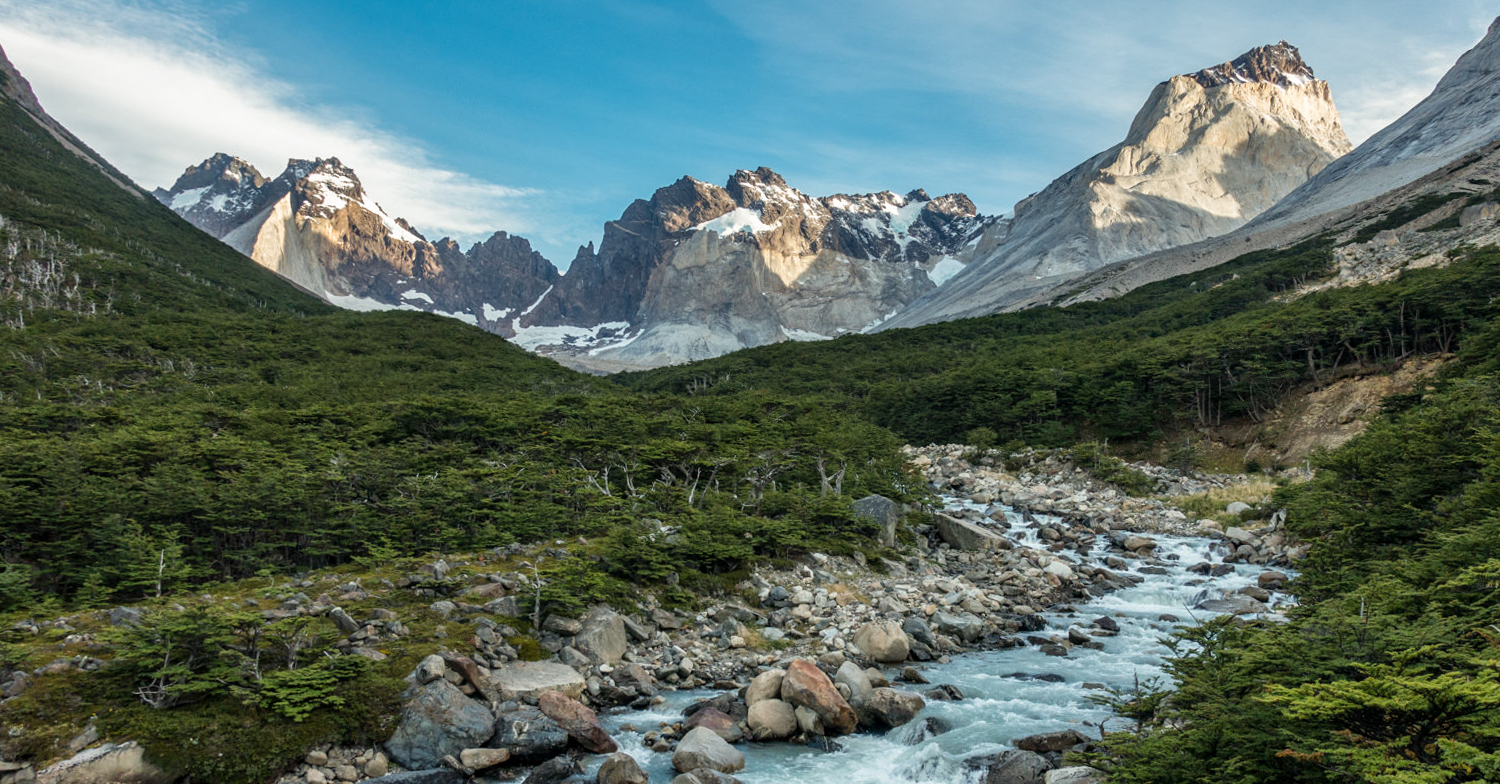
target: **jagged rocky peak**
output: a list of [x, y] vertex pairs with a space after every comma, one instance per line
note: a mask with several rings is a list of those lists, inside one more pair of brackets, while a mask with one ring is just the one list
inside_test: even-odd
[[282, 176], [295, 180], [294, 188], [301, 200], [299, 212], [325, 217], [329, 217], [352, 202], [364, 205], [365, 193], [357, 175], [337, 158], [289, 161], [287, 173]]
[[220, 237], [260, 209], [268, 200], [269, 194], [265, 191], [268, 181], [252, 164], [240, 158], [220, 152], [194, 166], [187, 167], [169, 189], [157, 188], [152, 195], [201, 229]]
[[1234, 60], [1187, 75], [1206, 88], [1238, 83], [1268, 83], [1283, 87], [1299, 86], [1316, 80], [1313, 69], [1303, 61], [1297, 48], [1283, 40], [1276, 44], [1254, 48]]
[[264, 185], [266, 180], [254, 166], [243, 159], [221, 152], [215, 154], [196, 166], [188, 166], [168, 191], [175, 193], [180, 193], [191, 189], [214, 185], [223, 182], [236, 184], [247, 183], [252, 187], [258, 188]]
[[[635, 202], [658, 218], [664, 231], [669, 233], [683, 231], [733, 210], [737, 205], [725, 189], [695, 179], [689, 176], [683, 176], [671, 185], [658, 189], [649, 202]], [[631, 210], [627, 209], [621, 220], [632, 219]]]

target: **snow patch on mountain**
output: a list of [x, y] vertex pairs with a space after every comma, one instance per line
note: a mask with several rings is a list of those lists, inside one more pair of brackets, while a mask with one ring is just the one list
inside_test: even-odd
[[692, 227], [693, 231], [712, 231], [724, 236], [747, 232], [752, 234], [772, 231], [780, 226], [780, 220], [774, 224], [766, 224], [762, 219], [762, 212], [741, 207], [726, 214]]

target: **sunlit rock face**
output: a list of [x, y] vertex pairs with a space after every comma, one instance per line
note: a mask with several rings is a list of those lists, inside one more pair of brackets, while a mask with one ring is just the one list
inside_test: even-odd
[[946, 285], [925, 296], [883, 324], [881, 328], [916, 325], [992, 313], [1033, 293], [1107, 264], [1230, 232], [1263, 212], [1351, 149], [1326, 81], [1316, 79], [1295, 48], [1284, 42], [1250, 51], [1234, 61], [1167, 80], [1154, 89], [1121, 143], [1096, 155], [1018, 204], [1006, 235]]

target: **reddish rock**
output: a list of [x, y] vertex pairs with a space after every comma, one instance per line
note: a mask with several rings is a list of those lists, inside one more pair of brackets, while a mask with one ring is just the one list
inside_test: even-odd
[[551, 719], [566, 731], [571, 738], [587, 751], [600, 754], [611, 754], [618, 750], [618, 746], [599, 723], [595, 712], [577, 701], [556, 692], [545, 692], [538, 697], [538, 707], [544, 715]]
[[857, 718], [853, 709], [839, 694], [831, 680], [811, 662], [804, 660], [794, 660], [788, 667], [782, 683], [781, 698], [795, 706], [804, 707], [816, 713], [828, 735], [842, 735], [854, 732], [857, 725]]
[[713, 707], [704, 707], [693, 713], [683, 724], [684, 731], [700, 727], [709, 729], [729, 743], [736, 743], [743, 740], [744, 734], [736, 720], [729, 715]]

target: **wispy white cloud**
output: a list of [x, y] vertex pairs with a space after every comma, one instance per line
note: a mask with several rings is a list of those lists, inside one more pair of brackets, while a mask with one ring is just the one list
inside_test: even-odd
[[[1479, 0], [1435, 0], [1424, 4], [1390, 1], [1349, 0], [1312, 4], [1296, 0], [1272, 0], [1251, 4], [1206, 6], [1199, 0], [1160, 0], [1150, 3], [1079, 2], [1060, 5], [1008, 0], [937, 0], [916, 5], [905, 0], [867, 0], [856, 7], [785, 0], [715, 0], [715, 7], [765, 47], [767, 67], [789, 71], [830, 91], [917, 89], [966, 95], [978, 115], [1011, 115], [1018, 111], [1035, 113], [1037, 124], [1067, 138], [1116, 140], [1155, 82], [1229, 59], [1254, 46], [1287, 39], [1298, 45], [1320, 76], [1330, 80], [1350, 137], [1358, 144], [1424, 97], [1460, 53], [1477, 41], [1496, 11]], [[1071, 125], [1085, 115], [1095, 119], [1087, 128]]]
[[187, 165], [222, 151], [248, 159], [268, 176], [278, 175], [289, 158], [336, 156], [356, 170], [370, 193], [392, 214], [403, 216], [432, 236], [447, 234], [472, 239], [498, 229], [522, 232], [541, 229], [524, 211], [523, 197], [535, 191], [489, 182], [437, 165], [421, 143], [383, 130], [359, 108], [308, 104], [293, 86], [270, 79], [256, 53], [231, 49], [216, 38], [189, 4], [134, 4], [126, 0], [51, 0], [46, 4], [17, 0], [0, 0], [0, 45], [33, 84], [46, 109], [127, 174], [148, 187], [169, 186]]

